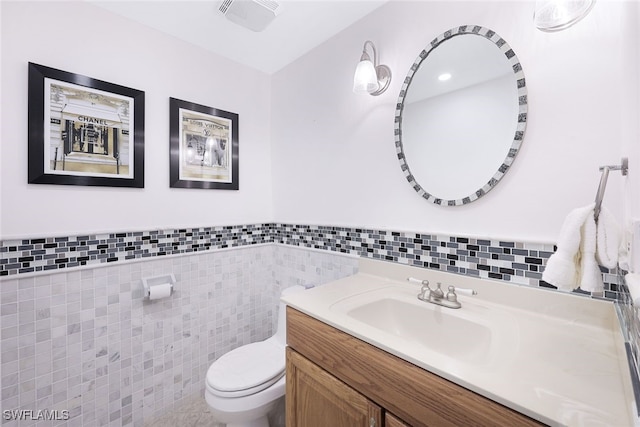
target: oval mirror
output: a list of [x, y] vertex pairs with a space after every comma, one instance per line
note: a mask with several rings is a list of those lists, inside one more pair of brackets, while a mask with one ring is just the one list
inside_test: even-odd
[[435, 204], [453, 206], [469, 203], [484, 195], [497, 184], [510, 167], [522, 143], [527, 119], [527, 95], [524, 75], [519, 60], [506, 42], [493, 31], [483, 27], [470, 25], [455, 28], [440, 35], [419, 55], [411, 67], [403, 84], [398, 100], [395, 121], [395, 141], [399, 161], [408, 181], [421, 196]]

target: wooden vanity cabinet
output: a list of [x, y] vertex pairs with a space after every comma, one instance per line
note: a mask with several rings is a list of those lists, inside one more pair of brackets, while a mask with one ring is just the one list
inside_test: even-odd
[[411, 427], [393, 415], [387, 412], [388, 413], [385, 413], [384, 421], [385, 419], [384, 427]]
[[461, 426], [488, 427], [538, 426], [544, 425], [522, 414], [440, 377], [294, 309], [287, 306], [287, 358], [286, 427], [397, 427], [418, 426], [457, 427]]

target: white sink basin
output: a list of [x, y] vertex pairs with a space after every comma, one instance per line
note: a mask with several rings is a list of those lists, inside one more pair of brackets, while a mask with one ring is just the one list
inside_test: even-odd
[[332, 305], [329, 310], [345, 315], [353, 321], [359, 322], [370, 327], [404, 341], [413, 346], [420, 346], [424, 351], [435, 352], [458, 361], [484, 365], [492, 360], [492, 355], [499, 348], [501, 352], [506, 341], [510, 341], [512, 346], [518, 342], [517, 329], [506, 314], [490, 310], [477, 303], [464, 301], [461, 309], [453, 309], [418, 300], [416, 292], [393, 285], [366, 292], [346, 298]]
[[381, 330], [415, 342], [423, 343], [433, 350], [460, 359], [474, 359], [487, 354], [492, 340], [492, 331], [488, 327], [464, 318], [454, 310], [444, 311], [435, 307], [428, 307], [432, 304], [422, 302], [422, 306], [391, 298], [384, 298], [353, 309], [346, 313], [350, 317]]

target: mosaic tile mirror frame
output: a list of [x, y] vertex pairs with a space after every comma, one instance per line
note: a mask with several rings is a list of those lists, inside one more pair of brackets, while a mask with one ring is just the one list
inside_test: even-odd
[[[435, 204], [446, 206], [464, 205], [476, 200], [495, 187], [511, 166], [523, 141], [527, 120], [527, 89], [521, 64], [513, 50], [504, 39], [490, 29], [475, 25], [466, 25], [451, 29], [439, 35], [422, 51], [411, 66], [401, 88], [396, 107], [394, 128], [397, 157], [408, 182], [421, 197]], [[421, 105], [412, 108], [412, 112], [425, 111], [427, 98], [440, 98], [447, 93], [448, 103], [452, 102], [452, 93], [465, 91], [462, 102], [456, 102], [456, 106], [463, 104], [468, 108], [484, 101], [470, 95], [470, 88], [486, 85], [489, 79], [496, 79], [496, 73], [509, 77], [506, 83], [509, 92], [506, 100], [514, 107], [501, 117], [505, 129], [496, 140], [501, 141], [493, 156], [488, 156], [488, 146], [477, 139], [481, 129], [474, 127], [464, 131], [475, 135], [472, 140], [460, 134], [454, 138], [455, 131], [449, 126], [439, 129], [440, 135], [426, 136], [424, 124], [429, 121], [418, 115], [421, 132], [409, 132], [407, 108], [411, 103]], [[444, 54], [442, 48], [435, 52], [439, 46], [454, 46], [450, 41], [455, 38], [459, 41], [463, 40], [462, 36], [478, 36], [491, 42], [486, 52], [491, 52], [491, 72], [481, 76], [479, 63], [466, 54], [460, 54], [461, 45], [456, 44], [455, 55]], [[472, 181], [454, 191], [447, 188], [432, 190], [426, 188], [435, 185], [435, 181], [452, 183], [461, 181], [461, 177], [455, 174], [455, 169], [468, 171], [478, 167], [482, 168]], [[438, 87], [429, 85], [429, 94], [423, 85], [427, 81], [442, 77], [447, 78], [436, 69], [456, 68], [458, 76], [448, 75], [449, 81], [438, 83]], [[458, 115], [455, 128], [464, 128], [470, 126], [468, 114], [447, 111], [447, 117]], [[425, 151], [425, 144], [432, 139], [441, 148], [448, 145], [454, 152], [437, 157], [435, 146]], [[442, 92], [442, 85], [451, 82], [458, 89]], [[427, 70], [425, 65], [431, 61], [441, 61], [444, 56], [448, 58]], [[455, 83], [456, 77], [473, 79], [461, 85]], [[464, 140], [471, 140], [472, 144], [466, 147], [457, 145]], [[484, 166], [477, 160], [491, 158], [492, 162]], [[484, 95], [491, 94], [492, 99], [497, 91], [484, 89]], [[453, 57], [462, 57], [462, 63], [454, 64]], [[428, 101], [433, 105], [444, 106], [440, 101]], [[506, 91], [498, 101], [504, 104]], [[437, 180], [423, 179], [436, 174]], [[412, 96], [407, 100], [412, 83]], [[517, 93], [517, 100], [512, 97], [512, 93]], [[475, 40], [467, 37], [464, 42]], [[475, 52], [470, 47], [467, 52]], [[414, 168], [409, 168], [409, 160]], [[485, 60], [479, 55], [478, 60]]]

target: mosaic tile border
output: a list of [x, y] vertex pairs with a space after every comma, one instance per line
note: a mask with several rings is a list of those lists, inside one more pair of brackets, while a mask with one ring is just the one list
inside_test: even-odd
[[[329, 251], [483, 278], [498, 280], [530, 286], [555, 288], [541, 279], [547, 260], [555, 250], [554, 244], [507, 241], [488, 239], [347, 227], [270, 223], [258, 224], [160, 230], [4, 241], [0, 242], [0, 277], [42, 272], [50, 272], [85, 266], [98, 266], [107, 263], [184, 254], [269, 243], [275, 243]], [[619, 299], [619, 272], [602, 268], [606, 299]]]
[[0, 241], [0, 277], [10, 275], [47, 271], [51, 272], [66, 268], [70, 268], [129, 260], [159, 257], [170, 255], [194, 253], [214, 249], [224, 249], [272, 242], [273, 224], [242, 225], [143, 231], [58, 237]]
[[[279, 224], [274, 229], [274, 242], [283, 244], [318, 249], [324, 249], [362, 257], [398, 263], [487, 279], [500, 280], [517, 284], [557, 289], [552, 285], [542, 281], [542, 273], [548, 259], [556, 248], [553, 244], [519, 242], [465, 237], [343, 227]], [[615, 300], [619, 298], [620, 285], [618, 272], [601, 267], [605, 289], [604, 298]], [[576, 293], [589, 294], [577, 289]]]

